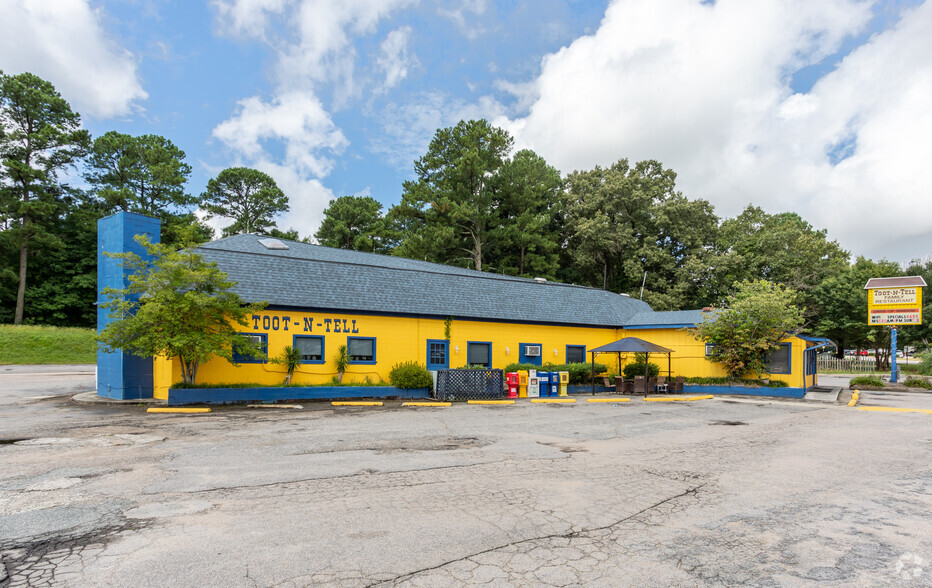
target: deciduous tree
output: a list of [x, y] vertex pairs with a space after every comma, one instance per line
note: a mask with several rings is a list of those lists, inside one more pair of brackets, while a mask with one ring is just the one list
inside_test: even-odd
[[175, 250], [172, 246], [152, 243], [144, 235], [135, 238], [146, 250], [152, 261], [145, 260], [132, 252], [116, 255], [130, 272], [126, 289], [105, 289], [109, 301], [103, 305], [114, 320], [101, 331], [98, 338], [102, 348], [108, 351], [122, 349], [139, 356], [162, 356], [180, 359], [184, 383], [195, 384], [199, 365], [215, 356], [233, 361], [232, 351], [234, 346], [242, 355], [258, 355], [262, 352], [253, 342], [237, 333], [236, 324], [247, 328], [249, 316], [265, 307], [265, 303], [247, 304], [230, 289], [235, 285], [214, 263], [207, 262], [192, 249]]
[[689, 331], [697, 338], [713, 346], [709, 355], [710, 360], [724, 365], [731, 375], [738, 377], [751, 372], [760, 375], [765, 369], [765, 354], [776, 349], [780, 340], [798, 333], [802, 325], [802, 312], [796, 304], [798, 294], [790, 288], [764, 280], [739, 282], [735, 294], [728, 297], [725, 308], [708, 313], [704, 321]]

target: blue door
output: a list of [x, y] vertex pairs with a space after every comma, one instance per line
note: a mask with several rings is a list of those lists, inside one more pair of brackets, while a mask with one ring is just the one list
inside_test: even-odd
[[428, 370], [449, 369], [449, 342], [446, 340], [437, 340], [427, 339], [427, 357], [426, 366]]

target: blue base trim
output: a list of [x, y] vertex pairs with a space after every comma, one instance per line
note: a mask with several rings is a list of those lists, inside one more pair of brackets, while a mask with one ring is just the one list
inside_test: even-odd
[[726, 395], [741, 395], [774, 397], [802, 399], [805, 394], [804, 388], [793, 388], [789, 387], [781, 388], [758, 388], [739, 386], [686, 385], [684, 386], [684, 394], [694, 395], [701, 394]]
[[290, 400], [330, 400], [352, 398], [377, 398], [396, 397], [402, 399], [417, 399], [430, 398], [429, 388], [405, 389], [388, 386], [343, 387], [335, 386], [320, 386], [316, 387], [210, 388], [169, 389], [167, 406], [175, 406], [189, 404], [227, 404], [247, 402], [270, 402]]
[[[568, 385], [567, 390], [569, 395], [580, 394], [591, 394], [593, 390], [591, 385], [578, 384], [580, 385]], [[596, 394], [614, 392], [614, 387], [608, 387], [597, 385], [594, 389]]]

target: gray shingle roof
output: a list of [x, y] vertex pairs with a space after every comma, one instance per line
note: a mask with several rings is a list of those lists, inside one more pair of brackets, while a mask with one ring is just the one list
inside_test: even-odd
[[701, 310], [665, 311], [651, 311], [640, 312], [632, 316], [625, 322], [624, 326], [647, 326], [656, 325], [660, 326], [671, 325], [693, 325], [701, 323], [705, 315]]
[[614, 327], [630, 324], [682, 324], [701, 320], [701, 311], [655, 312], [644, 302], [599, 289], [506, 276], [404, 258], [352, 251], [287, 241], [288, 250], [268, 249], [259, 243], [259, 235], [237, 235], [201, 245], [198, 249], [205, 259], [213, 261], [237, 283], [233, 290], [247, 301], [267, 301], [270, 305], [333, 311], [382, 313], [522, 322]]

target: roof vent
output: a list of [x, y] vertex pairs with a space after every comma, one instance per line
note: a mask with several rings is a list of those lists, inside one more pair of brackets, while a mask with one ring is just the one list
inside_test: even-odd
[[258, 239], [259, 243], [268, 249], [273, 250], [287, 250], [290, 248], [285, 244], [277, 239]]
[[547, 282], [547, 279], [542, 277], [535, 277], [534, 280], [535, 281], [539, 283], [543, 283]]

